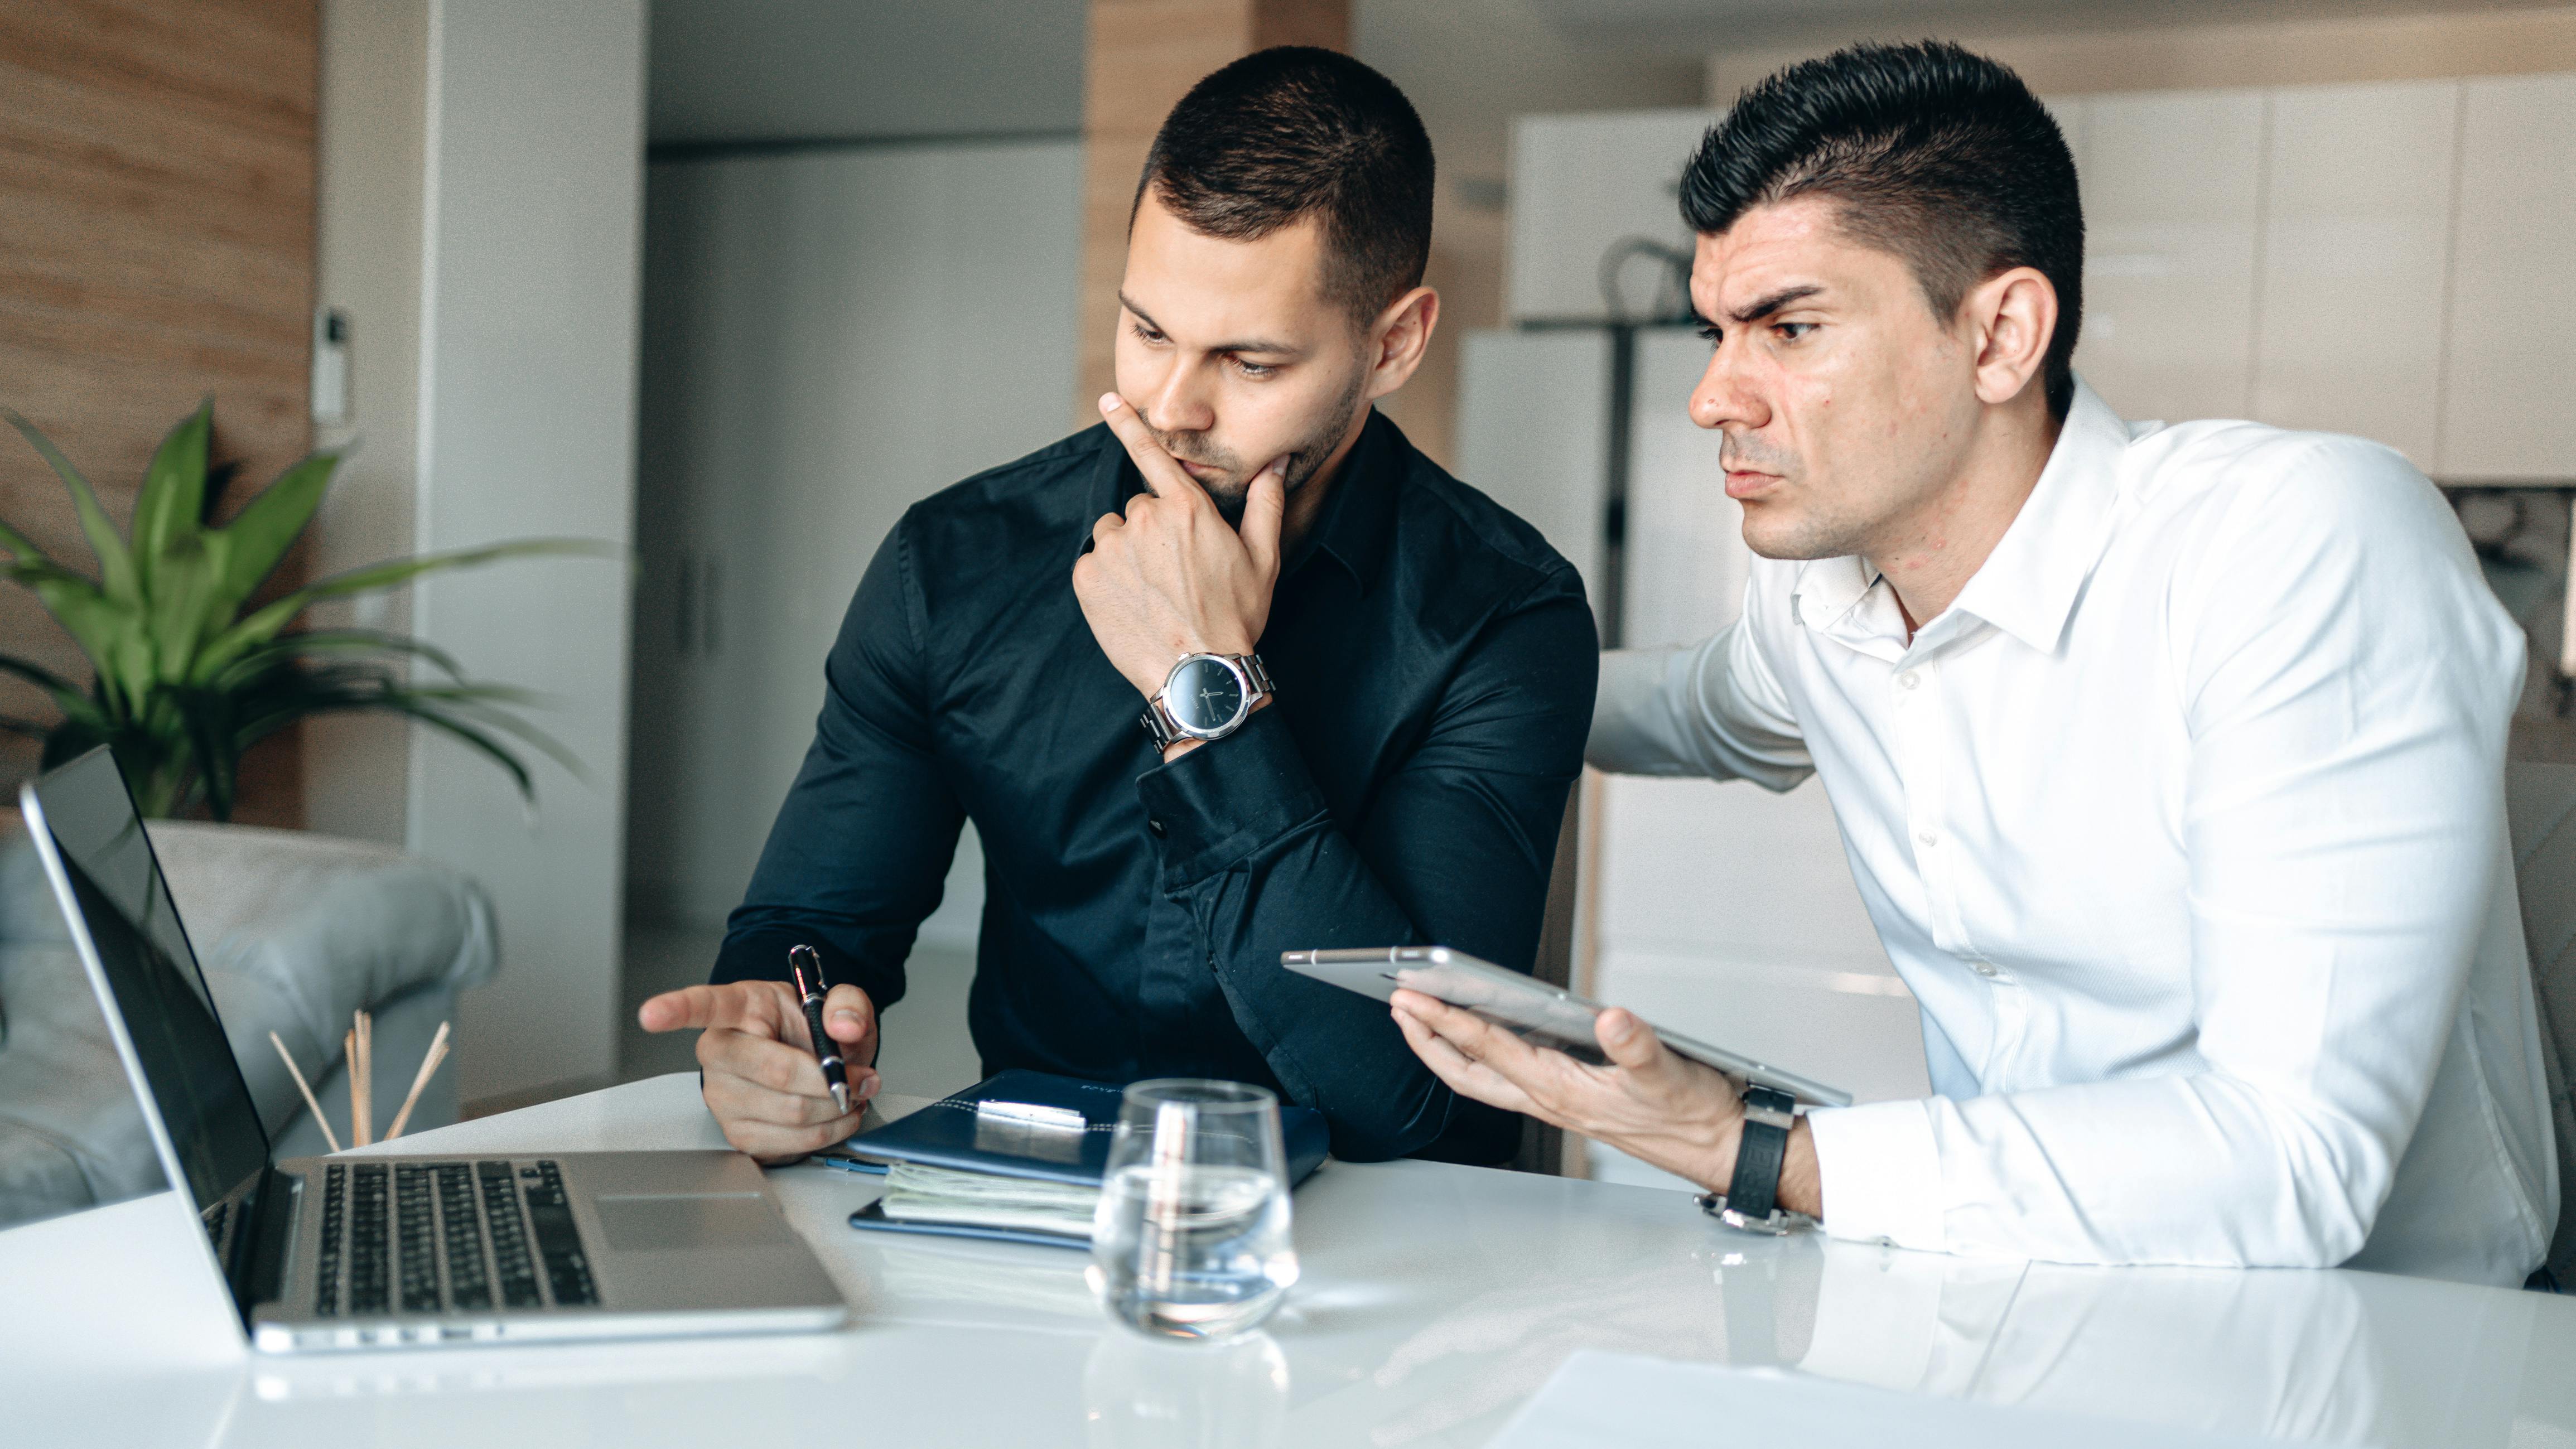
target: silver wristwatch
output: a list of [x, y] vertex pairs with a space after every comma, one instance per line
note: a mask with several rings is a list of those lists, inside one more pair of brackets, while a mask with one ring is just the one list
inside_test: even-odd
[[1237, 731], [1261, 699], [1273, 693], [1271, 681], [1257, 654], [1224, 655], [1200, 653], [1184, 656], [1171, 670], [1161, 691], [1150, 698], [1140, 723], [1161, 750], [1183, 739], [1217, 740]]

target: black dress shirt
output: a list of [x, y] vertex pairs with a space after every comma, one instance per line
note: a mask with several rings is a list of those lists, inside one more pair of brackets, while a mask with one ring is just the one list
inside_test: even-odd
[[1576, 573], [1534, 530], [1421, 455], [1384, 416], [1371, 416], [1305, 538], [1285, 562], [1259, 649], [1277, 693], [1234, 734], [1165, 763], [1138, 722], [1144, 701], [1096, 644], [1070, 583], [1094, 521], [1143, 488], [1141, 476], [1103, 425], [918, 502], [887, 537], [862, 580], [830, 657], [817, 737], [784, 803], [715, 966], [714, 981], [783, 977], [790, 945], [816, 945], [831, 980], [861, 985], [881, 1010], [899, 1001], [916, 926], [936, 907], [963, 819], [977, 823], [987, 882], [969, 1024], [987, 1072], [1019, 1066], [1104, 1081], [1195, 1075], [1259, 1083], [1327, 1114], [1334, 1153], [1350, 1161], [1418, 1154], [1492, 1163], [1512, 1154], [1518, 1119], [1453, 1095], [1412, 1055], [1382, 1004], [1283, 970], [1283, 949], [1443, 943], [1518, 970], [1531, 968], [1562, 814], [1582, 759], [1597, 673], [1597, 634]]

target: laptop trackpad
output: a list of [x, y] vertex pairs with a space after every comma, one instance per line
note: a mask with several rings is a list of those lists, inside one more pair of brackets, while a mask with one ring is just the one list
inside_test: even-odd
[[779, 1214], [758, 1194], [725, 1195], [645, 1195], [599, 1196], [593, 1202], [611, 1249], [621, 1251], [664, 1251], [777, 1246], [794, 1240]]

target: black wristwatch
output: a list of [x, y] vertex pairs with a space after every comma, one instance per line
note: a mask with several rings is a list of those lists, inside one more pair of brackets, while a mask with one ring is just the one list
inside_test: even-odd
[[1814, 1219], [1779, 1207], [1776, 1197], [1788, 1140], [1794, 1121], [1795, 1098], [1785, 1091], [1754, 1085], [1743, 1093], [1745, 1115], [1734, 1173], [1727, 1194], [1702, 1194], [1696, 1199], [1702, 1210], [1741, 1231], [1780, 1235], [1814, 1226]]
[[1150, 698], [1140, 722], [1160, 751], [1183, 739], [1218, 740], [1238, 730], [1261, 699], [1273, 693], [1272, 683], [1257, 654], [1223, 655], [1201, 653], [1184, 656], [1171, 670], [1161, 691]]

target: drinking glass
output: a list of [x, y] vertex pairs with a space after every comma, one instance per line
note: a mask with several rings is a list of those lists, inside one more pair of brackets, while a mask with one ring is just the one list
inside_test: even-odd
[[1093, 1231], [1093, 1285], [1112, 1317], [1152, 1336], [1219, 1342], [1249, 1330], [1270, 1317], [1297, 1276], [1277, 1098], [1263, 1088], [1225, 1081], [1157, 1078], [1126, 1087]]

